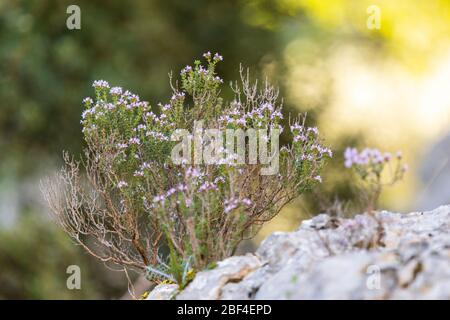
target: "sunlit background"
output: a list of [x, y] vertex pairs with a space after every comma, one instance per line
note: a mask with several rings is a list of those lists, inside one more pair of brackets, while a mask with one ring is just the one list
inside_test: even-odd
[[[0, 299], [15, 298], [41, 299], [120, 298], [126, 293], [127, 281], [122, 273], [107, 270], [103, 265], [89, 257], [50, 222], [39, 189], [39, 179], [60, 167], [62, 149], [79, 155], [83, 147], [80, 129], [81, 99], [90, 94], [92, 80], [101, 79], [131, 89], [153, 105], [168, 98], [170, 90], [167, 73], [172, 70], [176, 72], [206, 51], [218, 51], [226, 58], [219, 71], [227, 82], [237, 77], [239, 62], [250, 68], [255, 78], [267, 77], [281, 89], [287, 113], [308, 112], [308, 122], [316, 125], [335, 153], [334, 159], [328, 163], [320, 190], [299, 199], [289, 206], [256, 237], [253, 246], [274, 230], [294, 230], [303, 219], [326, 210], [337, 200], [346, 203], [358, 197], [351, 185], [354, 178], [343, 166], [342, 153], [346, 146], [370, 146], [393, 152], [401, 149], [410, 169], [404, 181], [382, 193], [380, 207], [399, 212], [430, 209], [450, 201], [450, 2], [446, 0], [329, 0], [234, 0], [72, 1], [28, 1], [0, 0]], [[82, 269], [82, 290], [66, 289], [66, 268], [74, 263]], [[81, 30], [68, 30], [66, 7], [76, 3], [81, 9]], [[373, 13], [373, 4], [380, 12], [379, 28], [369, 28]], [[230, 99], [230, 89], [223, 92]]]

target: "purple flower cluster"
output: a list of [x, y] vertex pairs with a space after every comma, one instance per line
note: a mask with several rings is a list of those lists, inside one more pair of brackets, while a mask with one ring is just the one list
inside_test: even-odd
[[210, 51], [203, 53], [203, 57], [208, 60], [210, 60], [212, 56], [213, 60], [213, 61], [217, 62], [219, 61], [223, 61], [223, 57], [218, 53], [215, 53], [213, 57]]
[[266, 102], [262, 103], [259, 107], [252, 110], [245, 115], [249, 118], [252, 118], [263, 119], [267, 117], [271, 120], [279, 120], [283, 119], [283, 116], [281, 112], [280, 108], [275, 108], [275, 107], [272, 103]]
[[294, 123], [294, 124], [290, 126], [291, 131], [294, 135], [294, 139], [296, 135], [297, 136], [301, 136], [303, 137], [298, 139], [302, 141], [307, 140], [307, 135], [310, 134], [317, 136], [319, 135], [319, 131], [317, 127], [306, 127], [298, 123]]
[[209, 51], [205, 53], [204, 52], [203, 57], [208, 61], [208, 67], [205, 67], [198, 62], [197, 61], [195, 67], [188, 65], [181, 70], [180, 74], [183, 81], [188, 81], [194, 79], [196, 75], [208, 82], [211, 82], [215, 84], [223, 83], [223, 78], [222, 80], [219, 76], [215, 76], [214, 72], [214, 68], [211, 69], [211, 65], [214, 66], [218, 61], [223, 61], [223, 58], [218, 52], [213, 55]]
[[170, 140], [169, 137], [160, 132], [152, 130], [150, 130], [145, 133], [146, 137], [151, 137], [160, 142], [166, 142]]
[[212, 52], [208, 51], [204, 53], [203, 56], [204, 58], [209, 59], [211, 58], [211, 53]]
[[306, 127], [297, 122], [290, 126], [290, 129], [293, 134], [293, 142], [297, 145], [301, 145], [302, 153], [299, 158], [302, 160], [312, 161], [316, 159], [321, 159], [325, 156], [332, 158], [333, 154], [332, 150], [327, 147], [321, 145], [318, 141], [319, 131], [317, 127]]
[[[104, 80], [95, 80], [92, 85], [97, 90], [101, 90], [101, 95], [97, 95], [96, 101], [89, 97], [86, 98], [82, 101], [86, 108], [83, 112], [81, 123], [83, 126], [82, 133], [89, 134], [98, 130], [100, 126], [108, 126], [109, 124], [125, 117], [136, 117], [136, 121], [140, 119], [134, 128], [127, 129], [128, 132], [124, 134], [123, 141], [117, 141], [117, 155], [120, 155], [119, 161], [124, 161], [124, 157], [130, 156], [138, 159], [140, 158], [135, 149], [129, 154], [125, 151], [132, 146], [140, 146], [144, 143], [156, 141], [157, 143], [170, 141], [170, 136], [166, 132], [177, 124], [169, 120], [169, 113], [172, 112], [172, 106], [179, 103], [184, 97], [184, 93], [175, 93], [170, 103], [165, 105], [159, 104], [162, 113], [158, 116], [151, 111], [149, 104], [145, 101], [141, 101], [139, 96], [131, 92], [120, 87], [110, 87], [110, 84]], [[143, 176], [143, 170], [135, 170], [134, 176], [139, 177]], [[108, 93], [112, 99], [108, 99]]]
[[[297, 120], [290, 125], [290, 130], [293, 135], [293, 140], [292, 147], [296, 157], [296, 162], [299, 168], [304, 168], [304, 164], [306, 163], [312, 168], [320, 168], [323, 162], [327, 158], [333, 158], [333, 153], [331, 149], [322, 145], [319, 136], [319, 131], [317, 127], [308, 127], [304, 125], [304, 122], [300, 122], [300, 120]], [[311, 182], [322, 183], [322, 177], [318, 174], [318, 170], [312, 169], [309, 177]]]
[[183, 184], [179, 184], [175, 187], [173, 187], [163, 194], [158, 195], [153, 198], [153, 202], [154, 204], [163, 202], [170, 197], [175, 194], [179, 192], [183, 192], [187, 190], [187, 186]]
[[234, 198], [229, 198], [231, 199], [226, 199], [224, 202], [224, 211], [225, 213], [229, 213], [241, 205], [243, 205], [248, 208], [249, 207], [252, 205], [252, 201], [250, 199], [246, 198], [242, 199]]
[[[344, 153], [344, 157], [345, 161], [344, 163], [345, 167], [350, 168], [355, 165], [361, 166], [365, 165], [374, 164], [380, 164], [389, 162], [392, 158], [392, 154], [387, 152], [383, 153], [378, 150], [379, 149], [373, 148], [365, 148], [360, 152], [355, 148], [347, 147]], [[400, 150], [396, 155], [399, 160], [402, 156]]]
[[334, 157], [333, 156], [333, 154], [332, 150], [327, 147], [325, 147], [317, 143], [315, 143], [311, 145], [311, 150], [317, 150], [319, 157], [324, 157], [322, 156], [326, 155], [330, 158]]
[[216, 184], [212, 182], [206, 181], [200, 186], [198, 190], [199, 192], [203, 192], [212, 190], [217, 191], [219, 190]]
[[231, 104], [231, 108], [223, 113], [218, 119], [220, 124], [225, 126], [232, 125], [242, 128], [262, 128], [266, 127], [273, 128], [283, 131], [283, 127], [278, 124], [279, 120], [284, 119], [280, 109], [273, 106], [273, 104], [267, 102], [263, 103], [258, 107], [247, 111], [242, 107], [241, 103], [237, 101], [233, 101]]
[[94, 88], [98, 89], [109, 88], [110, 86], [108, 82], [104, 80], [95, 80], [92, 85]]
[[186, 98], [185, 97], [185, 93], [183, 92], [177, 92], [172, 95], [171, 100], [172, 102]]
[[216, 53], [215, 52], [213, 59], [215, 61], [223, 61], [223, 58], [220, 54]]
[[144, 177], [145, 174], [143, 170], [136, 170], [133, 175], [136, 177]]
[[199, 75], [204, 75], [205, 77], [208, 73], [207, 69], [206, 69], [202, 66], [200, 65], [197, 71]]
[[181, 70], [181, 75], [187, 74], [188, 73], [194, 69], [190, 66], [188, 64], [186, 67]]
[[92, 98], [88, 97], [87, 97], [83, 99], [82, 102], [85, 106], [89, 106], [93, 104], [94, 103]]
[[94, 106], [94, 107], [87, 109], [82, 112], [82, 120], [83, 118], [82, 122], [83, 124], [83, 120], [89, 115], [94, 115], [96, 114], [97, 106]]
[[119, 181], [117, 185], [118, 188], [120, 189], [124, 188], [128, 186], [128, 183], [124, 181]]
[[188, 167], [186, 171], [186, 177], [198, 178], [202, 178], [205, 174], [204, 172], [199, 169], [195, 167]]
[[114, 96], [120, 96], [122, 93], [122, 88], [120, 87], [112, 87], [110, 90], [110, 94]]
[[[103, 98], [99, 99], [93, 106], [94, 102], [90, 97], [83, 99], [83, 104], [87, 107], [92, 107], [83, 111], [82, 117], [84, 121], [88, 115], [95, 116], [96, 119], [101, 116], [105, 116], [106, 112], [115, 110], [117, 106], [122, 107], [127, 110], [139, 109], [148, 110], [149, 108], [148, 103], [144, 101], [140, 101], [139, 96], [128, 91], [123, 92], [123, 89], [120, 87], [112, 87], [109, 91], [110, 94], [117, 99], [114, 103], [103, 101]], [[92, 85], [96, 90], [105, 89], [110, 87], [109, 83], [104, 80], [95, 80]]]
[[131, 139], [130, 137], [129, 143], [132, 144], [139, 145], [140, 143], [140, 139], [136, 137], [132, 137]]
[[139, 167], [137, 171], [136, 169], [133, 175], [136, 177], [144, 177], [145, 175], [145, 171], [150, 169], [151, 167], [151, 165], [147, 162], [144, 161]]

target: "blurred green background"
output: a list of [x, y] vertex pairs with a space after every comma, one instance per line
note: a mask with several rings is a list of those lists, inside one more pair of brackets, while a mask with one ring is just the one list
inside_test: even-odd
[[[219, 52], [226, 58], [218, 70], [226, 83], [237, 78], [239, 63], [250, 68], [255, 77], [267, 77], [280, 88], [287, 113], [308, 112], [308, 121], [317, 126], [337, 156], [328, 164], [321, 189], [289, 205], [276, 219], [262, 230], [255, 243], [274, 230], [292, 230], [305, 218], [324, 210], [337, 198], [345, 202], [357, 196], [351, 187], [351, 175], [342, 169], [342, 152], [346, 145], [379, 147], [387, 151], [403, 150], [411, 169], [405, 181], [382, 195], [382, 208], [406, 211], [450, 202], [450, 195], [446, 193], [432, 203], [421, 200], [448, 164], [450, 146], [432, 167], [431, 173], [420, 176], [420, 169], [435, 144], [450, 133], [450, 2], [446, 0], [382, 0], [378, 1], [354, 0], [226, 0], [220, 1], [192, 0], [100, 1], [0, 0], [0, 299], [62, 299], [119, 298], [126, 292], [127, 282], [123, 273], [110, 271], [75, 246], [50, 220], [39, 190], [39, 180], [61, 167], [62, 149], [78, 155], [83, 148], [80, 122], [81, 100], [92, 93], [91, 82], [96, 79], [104, 79], [115, 85], [126, 87], [154, 105], [169, 98], [168, 73], [176, 72], [206, 51]], [[82, 269], [82, 290], [66, 289], [66, 267], [75, 264]], [[81, 31], [66, 28], [67, 6], [77, 4], [81, 10]], [[380, 29], [369, 29], [366, 22], [372, 14], [366, 10], [372, 4], [377, 5], [381, 13]], [[230, 89], [223, 92], [230, 98]]]

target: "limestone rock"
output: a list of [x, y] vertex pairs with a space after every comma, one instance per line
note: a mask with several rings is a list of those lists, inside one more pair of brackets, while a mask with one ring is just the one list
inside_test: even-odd
[[302, 223], [298, 230], [293, 232], [277, 232], [265, 239], [254, 255], [237, 256], [222, 260], [215, 269], [199, 272], [194, 279], [176, 298], [181, 299], [450, 299], [450, 206], [443, 206], [432, 211], [401, 214], [382, 211], [371, 215], [365, 214], [349, 219], [332, 218], [326, 215], [319, 215]]
[[176, 284], [159, 284], [150, 292], [146, 299], [147, 300], [171, 300], [175, 295], [178, 290], [178, 285]]
[[177, 297], [177, 299], [221, 299], [221, 290], [224, 285], [231, 282], [239, 282], [247, 276], [247, 275], [261, 266], [261, 262], [255, 255], [247, 254], [249, 255], [231, 257], [222, 261], [217, 264], [215, 269], [199, 272], [194, 279]]

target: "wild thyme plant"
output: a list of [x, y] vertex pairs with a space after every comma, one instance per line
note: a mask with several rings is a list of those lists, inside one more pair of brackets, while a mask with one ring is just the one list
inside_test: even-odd
[[[321, 182], [320, 171], [327, 158], [332, 156], [331, 150], [321, 144], [317, 128], [307, 128], [303, 117], [289, 123], [293, 138], [292, 145], [282, 147], [276, 154], [279, 164], [278, 173], [262, 175], [263, 163], [251, 163], [249, 153], [250, 141], [245, 141], [246, 163], [238, 162], [233, 151], [216, 163], [193, 163], [187, 159], [178, 164], [173, 162], [173, 151], [179, 142], [174, 140], [174, 134], [181, 129], [192, 133], [196, 130], [195, 123], [201, 121], [205, 128], [245, 130], [254, 129], [269, 133], [275, 130], [281, 130], [282, 106], [278, 101], [278, 90], [266, 83], [261, 87], [256, 83], [250, 83], [248, 73], [241, 72], [241, 79], [232, 86], [235, 96], [233, 101], [225, 103], [219, 94], [223, 82], [214, 69], [223, 57], [208, 52], [204, 54], [206, 64], [196, 61], [182, 70], [180, 76], [180, 86], [172, 85], [173, 95], [166, 103], [160, 103], [154, 108], [134, 94], [119, 87], [111, 87], [106, 81], [100, 80], [93, 83], [96, 96], [83, 99], [85, 110], [82, 116], [83, 133], [87, 145], [82, 162], [86, 175], [80, 175], [80, 164], [65, 153], [66, 166], [56, 180], [48, 180], [44, 193], [57, 220], [65, 231], [90, 253], [106, 263], [112, 263], [146, 273], [151, 280], [160, 281], [165, 279], [185, 285], [193, 271], [205, 268], [208, 264], [232, 255], [239, 243], [255, 234], [263, 223], [273, 218], [285, 204]], [[258, 146], [267, 141], [268, 147], [276, 145], [273, 136], [269, 135], [266, 141], [259, 141]], [[212, 139], [200, 140], [200, 147], [208, 147]], [[225, 150], [226, 144], [224, 140], [221, 144]]]
[[367, 211], [370, 212], [376, 208], [378, 200], [384, 187], [387, 186], [391, 186], [403, 179], [404, 175], [408, 168], [408, 166], [402, 162], [402, 154], [399, 150], [395, 156], [388, 152], [383, 153], [376, 149], [365, 148], [360, 152], [355, 148], [348, 147], [344, 153], [345, 162], [344, 164], [346, 168], [352, 168], [355, 173], [359, 176], [363, 185], [364, 195], [366, 197]]

